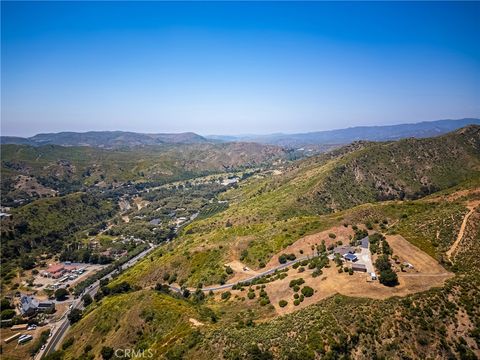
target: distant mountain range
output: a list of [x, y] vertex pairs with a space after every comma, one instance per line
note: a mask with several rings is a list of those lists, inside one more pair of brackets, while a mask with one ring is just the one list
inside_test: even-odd
[[0, 140], [1, 144], [14, 144], [38, 146], [45, 145], [80, 146], [86, 146], [110, 148], [148, 145], [171, 144], [189, 144], [206, 143], [210, 141], [203, 137], [192, 132], [178, 133], [147, 134], [141, 133], [118, 131], [92, 131], [84, 133], [72, 132], [48, 133], [40, 134], [27, 138], [6, 136], [2, 136]]
[[238, 136], [228, 136], [216, 135], [206, 136], [206, 138], [218, 141], [245, 141], [289, 147], [318, 146], [328, 147], [332, 145], [340, 145], [349, 143], [360, 140], [377, 141], [385, 141], [396, 140], [409, 137], [422, 138], [430, 137], [444, 134], [466, 126], [475, 124], [480, 126], [480, 119], [472, 118], [467, 118], [456, 120], [447, 120], [429, 121], [411, 124], [405, 124], [381, 126], [361, 126], [335, 130], [312, 132], [307, 133], [287, 134], [252, 135]]
[[83, 133], [73, 132], [50, 133], [40, 134], [27, 138], [8, 136], [0, 137], [0, 144], [16, 144], [38, 146], [52, 144], [66, 146], [87, 146], [109, 148], [155, 145], [164, 144], [194, 144], [212, 142], [251, 142], [293, 148], [305, 147], [323, 151], [358, 140], [379, 141], [388, 141], [411, 137], [423, 138], [441, 135], [468, 125], [480, 125], [480, 119], [472, 118], [455, 120], [443, 120], [406, 124], [379, 126], [361, 126], [335, 130], [290, 134], [249, 135], [235, 136], [219, 135], [201, 136], [192, 132], [165, 134], [149, 134], [119, 131], [92, 131]]

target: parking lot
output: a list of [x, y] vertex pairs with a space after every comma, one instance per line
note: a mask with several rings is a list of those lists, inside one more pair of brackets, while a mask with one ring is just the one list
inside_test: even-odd
[[61, 278], [57, 278], [47, 277], [43, 275], [43, 271], [41, 271], [36, 275], [34, 277], [34, 283], [36, 288], [40, 290], [45, 289], [50, 289], [54, 290], [57, 288], [74, 286], [85, 279], [103, 268], [106, 265], [90, 264], [74, 264], [79, 268], [83, 268], [85, 271], [81, 274], [76, 274], [72, 272], [67, 271]]

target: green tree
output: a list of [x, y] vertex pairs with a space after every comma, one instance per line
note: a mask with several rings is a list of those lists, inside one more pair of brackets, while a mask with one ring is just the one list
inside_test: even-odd
[[82, 301], [83, 301], [85, 307], [86, 307], [92, 303], [93, 301], [93, 300], [90, 294], [86, 293], [88, 294], [86, 294], [82, 297]]
[[66, 289], [62, 288], [55, 290], [55, 297], [57, 301], [63, 301], [67, 298], [68, 294], [68, 291]]
[[82, 311], [79, 309], [74, 308], [74, 309], [71, 310], [67, 316], [67, 317], [71, 324], [73, 324], [81, 320], [82, 316], [83, 316]]
[[390, 268], [380, 271], [379, 279], [380, 283], [381, 283], [387, 286], [394, 286], [398, 285], [398, 277], [396, 273]]

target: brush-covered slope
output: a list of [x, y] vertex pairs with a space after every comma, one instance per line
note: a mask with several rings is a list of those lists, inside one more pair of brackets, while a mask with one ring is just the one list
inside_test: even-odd
[[[111, 295], [90, 306], [85, 317], [73, 327], [66, 338], [73, 339], [73, 344], [64, 351], [65, 359], [99, 356], [102, 347], [122, 348], [126, 344], [136, 349], [151, 349], [156, 358], [177, 359], [340, 359], [364, 359], [379, 358], [398, 359], [437, 358], [442, 359], [457, 358], [474, 359], [480, 346], [478, 327], [480, 323], [480, 282], [478, 261], [472, 261], [472, 254], [480, 252], [480, 212], [476, 211], [468, 225], [450, 268], [457, 274], [442, 287], [400, 298], [377, 300], [336, 295], [288, 315], [275, 317], [268, 305], [264, 307], [254, 300], [248, 301], [237, 298], [222, 300], [208, 296], [202, 300], [192, 297], [187, 300], [153, 290], [141, 277], [131, 277], [137, 270], [148, 269], [142, 276], [147, 276], [152, 271], [162, 272], [168, 264], [160, 260], [187, 251], [188, 247], [181, 246], [182, 239], [164, 248], [115, 280], [116, 283], [127, 280], [130, 284], [144, 288], [121, 295]], [[388, 232], [400, 234], [423, 250], [429, 252], [433, 248], [442, 254], [451, 246], [460, 227], [469, 203], [479, 200], [478, 183], [461, 186], [474, 191], [459, 190], [420, 200], [367, 204], [337, 213], [316, 217], [317, 227], [370, 222], [380, 231], [379, 219], [388, 219]], [[198, 244], [198, 248], [235, 251], [234, 244], [219, 238], [216, 244], [204, 239]], [[186, 263], [179, 262], [166, 271], [182, 271]], [[92, 349], [86, 354], [82, 354], [87, 347]], [[195, 252], [190, 241], [191, 255]]]
[[309, 159], [294, 165], [283, 174], [272, 179], [266, 179], [239, 191], [236, 197], [244, 200], [242, 207], [246, 212], [235, 211], [236, 214], [259, 214], [262, 218], [275, 216], [279, 218], [287, 218], [293, 215], [318, 214], [333, 212], [368, 202], [399, 199], [416, 199], [434, 192], [451, 187], [468, 179], [480, 177], [480, 126], [471, 126], [439, 137], [424, 139], [409, 139], [386, 143], [357, 143], [329, 154]]
[[[261, 268], [275, 254], [306, 234], [324, 230], [331, 226], [342, 213], [339, 209], [347, 209], [356, 205], [378, 201], [382, 190], [377, 188], [374, 179], [402, 177], [401, 187], [404, 194], [410, 194], [412, 198], [420, 196], [415, 189], [423, 187], [428, 178], [432, 188], [443, 189], [470, 179], [468, 183], [478, 185], [480, 160], [479, 143], [479, 127], [471, 127], [442, 137], [418, 140], [412, 145], [410, 140], [403, 140], [396, 143], [355, 145], [346, 151], [339, 151], [335, 154], [305, 161], [280, 175], [250, 180], [235, 190], [229, 192], [224, 196], [231, 201], [228, 209], [211, 217], [197, 221], [187, 226], [180, 238], [157, 256], [156, 261], [145, 262], [125, 274], [127, 279], [153, 285], [167, 273], [176, 273], [179, 283], [194, 286], [199, 283], [212, 284], [225, 280], [224, 264], [240, 259], [253, 268]], [[445, 209], [428, 203], [414, 207], [425, 222], [445, 221], [450, 218], [458, 220], [463, 213], [451, 205]], [[429, 237], [435, 234], [425, 231], [428, 244], [421, 248], [434, 257], [442, 255], [446, 246], [438, 238], [435, 242]], [[401, 212], [393, 206], [382, 210], [401, 223]], [[342, 180], [335, 183], [333, 179], [339, 168], [351, 169], [344, 172], [344, 179], [348, 179], [349, 187]], [[358, 169], [369, 174], [361, 178], [354, 178]], [[331, 194], [331, 199], [319, 196], [320, 192]], [[320, 219], [318, 214], [331, 214]], [[397, 195], [399, 200], [408, 196]], [[412, 229], [404, 229], [412, 234]], [[332, 212], [334, 203], [336, 212]], [[406, 168], [402, 171], [400, 164]]]
[[204, 174], [261, 165], [286, 158], [288, 154], [279, 147], [248, 143], [206, 144], [170, 145], [125, 149], [109, 150], [90, 147], [64, 147], [56, 145], [50, 145], [37, 147], [21, 145], [2, 145], [2, 196], [10, 198], [27, 197], [32, 194], [33, 181], [39, 195], [55, 191], [66, 192], [79, 189], [83, 186], [105, 186], [129, 181], [136, 182], [164, 182], [188, 178]]

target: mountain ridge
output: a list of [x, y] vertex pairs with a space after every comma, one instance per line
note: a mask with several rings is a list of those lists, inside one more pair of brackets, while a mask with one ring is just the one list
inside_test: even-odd
[[193, 132], [171, 133], [140, 133], [128, 131], [102, 131], [42, 133], [30, 137], [0, 136], [0, 144], [19, 144], [35, 146], [47, 145], [78, 146], [87, 146], [109, 148], [130, 147], [169, 144], [189, 144], [231, 142], [249, 142], [293, 148], [307, 147], [320, 152], [325, 152], [337, 147], [356, 141], [389, 141], [412, 137], [423, 138], [441, 135], [469, 125], [480, 125], [480, 119], [474, 118], [463, 118], [465, 119], [427, 121], [416, 123], [407, 123], [392, 125], [360, 126], [330, 130], [288, 134], [282, 133], [275, 133], [263, 135], [252, 134], [240, 135], [200, 135]]
[[35, 146], [48, 145], [75, 146], [86, 146], [112, 148], [125, 146], [129, 147], [136, 146], [169, 144], [194, 144], [211, 142], [203, 137], [193, 132], [172, 133], [158, 133], [154, 134], [123, 131], [89, 131], [87, 132], [70, 132], [48, 133], [42, 133], [26, 138], [11, 136], [2, 136], [0, 140], [0, 144], [23, 144]]
[[454, 120], [449, 119], [445, 120], [427, 121], [415, 123], [405, 123], [393, 125], [358, 126], [346, 128], [330, 130], [288, 134], [280, 133], [261, 135], [247, 135], [235, 136], [211, 135], [205, 137], [211, 139], [219, 141], [252, 141], [267, 144], [291, 147], [314, 145], [340, 145], [360, 140], [375, 141], [382, 141], [397, 140], [410, 137], [423, 138], [441, 135], [469, 125], [480, 125], [480, 119], [472, 118], [466, 118]]

